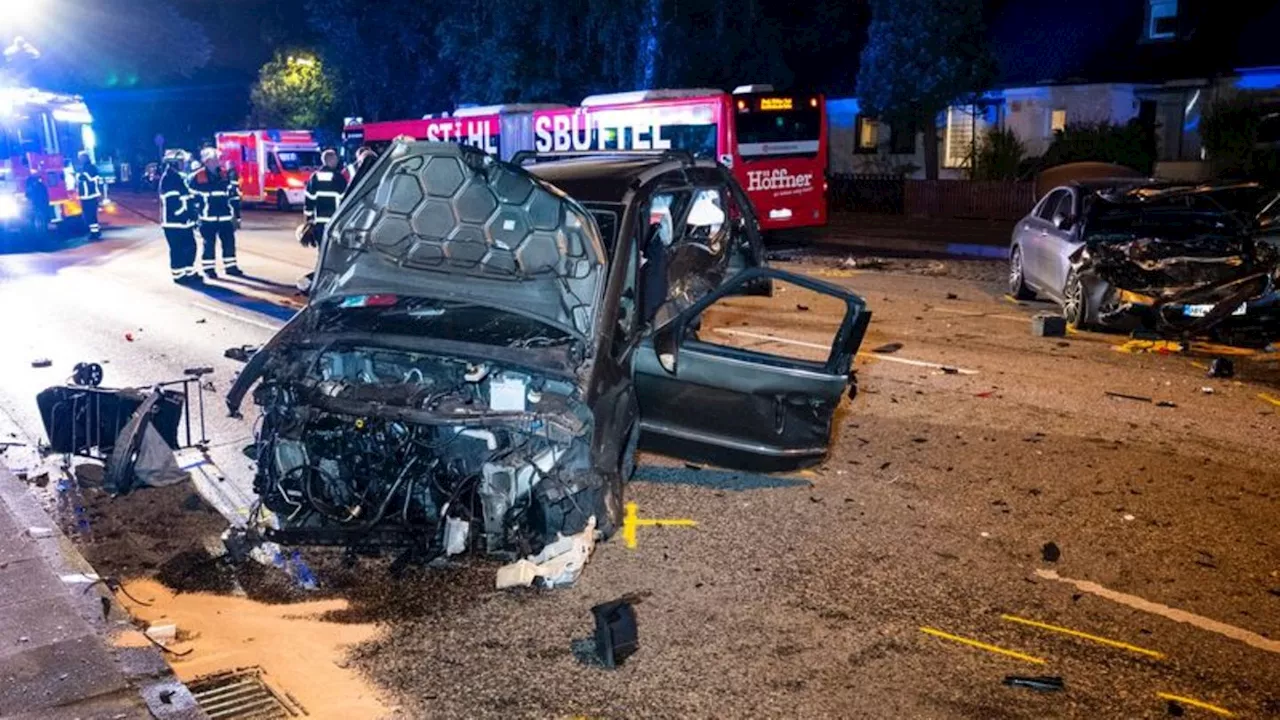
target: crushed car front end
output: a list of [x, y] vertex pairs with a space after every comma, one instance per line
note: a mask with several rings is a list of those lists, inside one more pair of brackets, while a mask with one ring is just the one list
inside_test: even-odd
[[401, 548], [427, 558], [473, 548], [505, 556], [535, 551], [559, 536], [581, 532], [591, 517], [608, 534], [608, 516], [621, 516], [616, 482], [593, 457], [596, 422], [589, 393], [598, 341], [594, 315], [604, 288], [604, 254], [598, 232], [583, 209], [560, 192], [513, 167], [456, 145], [398, 142], [354, 190], [331, 225], [308, 306], [251, 359], [227, 399], [234, 414], [251, 386], [260, 417], [254, 448], [257, 465], [254, 487], [267, 517], [265, 538], [289, 545], [329, 545], [371, 550]]

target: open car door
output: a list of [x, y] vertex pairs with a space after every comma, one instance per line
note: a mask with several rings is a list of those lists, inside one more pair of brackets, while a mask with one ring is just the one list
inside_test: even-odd
[[[641, 447], [690, 460], [759, 471], [789, 470], [822, 461], [829, 449], [833, 416], [847, 390], [851, 396], [857, 388], [850, 368], [871, 317], [864, 301], [855, 294], [825, 282], [771, 268], [755, 268], [738, 274], [654, 332], [637, 351], [633, 366], [642, 430]], [[784, 303], [760, 297], [742, 297], [741, 288], [764, 281], [793, 290]], [[759, 318], [778, 312], [780, 322], [759, 329]], [[826, 322], [829, 333], [816, 334], [813, 322]], [[786, 336], [766, 328], [788, 327]]]

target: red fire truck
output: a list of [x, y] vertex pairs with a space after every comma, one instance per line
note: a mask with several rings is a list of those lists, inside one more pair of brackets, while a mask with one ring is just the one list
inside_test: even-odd
[[221, 160], [232, 164], [239, 176], [243, 202], [270, 204], [281, 210], [288, 210], [303, 203], [306, 183], [312, 173], [322, 165], [320, 148], [309, 131], [293, 130], [247, 130], [216, 133], [215, 139]]
[[43, 181], [49, 196], [50, 221], [56, 224], [81, 215], [82, 211], [74, 191], [74, 171], [71, 167], [80, 152], [87, 150], [92, 155], [95, 143], [91, 115], [79, 96], [55, 94], [33, 88], [0, 86], [0, 229], [17, 229], [31, 225], [33, 209], [27, 199], [28, 179], [34, 175]]
[[715, 159], [730, 167], [749, 195], [766, 231], [826, 225], [827, 219], [827, 134], [824, 98], [820, 95], [774, 93], [768, 86], [742, 86], [732, 94], [712, 89], [655, 90], [590, 96], [577, 107], [498, 106], [462, 110], [451, 118], [348, 124], [344, 135], [349, 143], [385, 144], [401, 133], [419, 139], [466, 142], [508, 158], [520, 149], [549, 153], [621, 150], [680, 150]]

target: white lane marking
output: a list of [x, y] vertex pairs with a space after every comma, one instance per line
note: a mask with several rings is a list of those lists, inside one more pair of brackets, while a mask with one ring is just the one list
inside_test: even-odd
[[996, 319], [1019, 322], [1026, 322], [1030, 320], [1030, 316], [1021, 316], [1002, 314], [996, 314], [977, 311], [968, 311], [953, 309], [934, 307], [930, 307], [929, 311], [968, 317], [989, 319]]
[[1280, 641], [1271, 640], [1253, 632], [1215, 620], [1144, 599], [1140, 597], [1111, 590], [1093, 582], [1060, 577], [1054, 570], [1037, 569], [1035, 573], [1039, 577], [1072, 585], [1079, 590], [1149, 613], [1161, 616], [1176, 622], [1187, 623], [1204, 630], [1220, 634], [1259, 649], [1280, 654]]
[[[787, 344], [830, 352], [831, 345], [824, 345], [729, 328], [713, 328], [715, 332]], [[937, 369], [952, 369], [963, 375], [976, 375], [979, 371], [937, 363], [881, 354], [860, 352], [858, 356], [921, 367]]]
[[273, 324], [269, 322], [231, 312], [218, 307], [199, 302], [192, 302], [193, 306], [201, 309], [210, 312], [273, 332], [278, 331], [283, 325], [283, 323]]

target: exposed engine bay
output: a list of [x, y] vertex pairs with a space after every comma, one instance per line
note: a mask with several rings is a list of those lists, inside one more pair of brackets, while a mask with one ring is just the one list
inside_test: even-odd
[[255, 490], [279, 525], [267, 537], [289, 544], [338, 545], [355, 548], [398, 546], [431, 555], [453, 554], [472, 547], [493, 553], [528, 553], [564, 534], [580, 531], [597, 511], [601, 479], [590, 467], [589, 449], [592, 419], [573, 382], [489, 363], [404, 350], [333, 343], [325, 347], [294, 347], [281, 352], [253, 394], [263, 413], [255, 449], [258, 461]]

